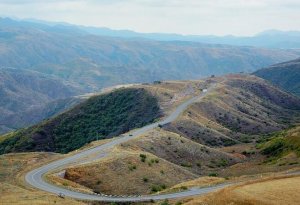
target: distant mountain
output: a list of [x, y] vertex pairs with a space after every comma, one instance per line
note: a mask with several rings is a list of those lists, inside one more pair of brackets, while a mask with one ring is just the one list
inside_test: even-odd
[[107, 28], [103, 28], [85, 27], [81, 26], [80, 28], [85, 31], [92, 34], [99, 35], [116, 37], [129, 38], [143, 38], [162, 41], [187, 41], [204, 43], [215, 44], [221, 44], [239, 46], [250, 46], [272, 48], [278, 48], [291, 49], [300, 48], [300, 31], [268, 31], [260, 33], [254, 36], [246, 37], [241, 37], [229, 35], [228, 36], [200, 35], [187, 35], [171, 34], [149, 33], [137, 33], [132, 31], [124, 30], [112, 30]]
[[0, 133], [3, 133], [7, 131], [25, 126], [38, 122], [43, 119], [51, 116], [62, 110], [77, 100], [71, 99], [64, 99], [81, 93], [81, 90], [71, 85], [37, 72], [18, 69], [6, 68], [0, 68]]
[[273, 65], [269, 67], [261, 69], [255, 72], [254, 71], [254, 75], [258, 76], [267, 80], [280, 87], [285, 90], [295, 94], [296, 95], [300, 96], [300, 58], [298, 58], [298, 59]]
[[106, 37], [93, 35], [79, 27], [61, 24], [62, 25], [50, 25], [38, 23], [20, 21], [16, 21], [9, 19], [0, 19], [0, 61], [2, 66], [8, 66], [20, 69], [32, 70], [52, 76], [67, 81], [84, 89], [88, 92], [96, 91], [100, 88], [118, 84], [141, 82], [151, 82], [155, 80], [170, 79], [195, 79], [214, 74], [218, 75], [237, 72], [252, 72], [258, 68], [270, 65], [275, 63], [293, 59], [299, 57], [300, 50], [265, 49], [259, 48], [204, 44], [193, 42], [170, 41], [166, 42], [143, 39], [130, 39]]
[[27, 21], [44, 24], [55, 27], [68, 28], [78, 29], [84, 32], [95, 35], [114, 37], [129, 38], [142, 38], [161, 41], [187, 41], [204, 43], [215, 44], [224, 44], [238, 46], [250, 46], [272, 48], [286, 48], [284, 49], [293, 48], [300, 48], [300, 31], [289, 31], [269, 30], [265, 31], [253, 36], [246, 37], [242, 37], [230, 35], [225, 36], [203, 35], [185, 35], [165, 33], [140, 33], [128, 30], [114, 30], [109, 28], [99, 27], [78, 26], [62, 22], [58, 23], [35, 20], [31, 20], [33, 19]]

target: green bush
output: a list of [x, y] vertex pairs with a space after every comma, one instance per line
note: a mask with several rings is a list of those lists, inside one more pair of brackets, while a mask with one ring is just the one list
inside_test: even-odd
[[148, 182], [149, 181], [147, 177], [143, 177], [143, 182]]
[[142, 162], [145, 162], [147, 157], [145, 154], [140, 154], [140, 158]]
[[219, 175], [216, 173], [211, 173], [207, 176], [213, 177], [217, 177]]
[[151, 192], [153, 193], [161, 191], [167, 188], [165, 184], [161, 184], [163, 185], [152, 185], [151, 188]]

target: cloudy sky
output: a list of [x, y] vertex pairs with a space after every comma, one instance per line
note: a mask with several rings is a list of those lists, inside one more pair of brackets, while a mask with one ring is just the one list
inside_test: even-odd
[[229, 34], [238, 35], [252, 35], [261, 31], [270, 29], [289, 30], [300, 30], [300, 0], [0, 0], [0, 15], [4, 17], [31, 18], [53, 21], [60, 21], [83, 25], [106, 27], [117, 29], [128, 29], [140, 32], [155, 32], [189, 34], [206, 34], [225, 35]]

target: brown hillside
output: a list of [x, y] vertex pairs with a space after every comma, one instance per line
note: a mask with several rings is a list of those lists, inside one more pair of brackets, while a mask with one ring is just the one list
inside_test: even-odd
[[177, 133], [200, 143], [212, 146], [220, 146], [233, 144], [243, 142], [249, 142], [256, 137], [256, 135], [269, 133], [280, 130], [286, 127], [291, 123], [295, 122], [295, 116], [299, 116], [300, 104], [300, 100], [294, 96], [288, 94], [281, 91], [262, 80], [252, 76], [243, 76], [235, 75], [218, 79], [220, 82], [214, 92], [208, 95], [205, 100], [195, 104], [185, 111], [183, 115], [176, 121], [166, 126], [165, 129]]

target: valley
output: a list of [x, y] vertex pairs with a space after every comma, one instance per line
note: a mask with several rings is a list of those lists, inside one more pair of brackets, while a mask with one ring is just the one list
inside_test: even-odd
[[[273, 64], [295, 59], [299, 56], [300, 50], [296, 48], [290, 49], [281, 49], [269, 47], [253, 47], [245, 45], [219, 44], [208, 41], [203, 43], [192, 41], [162, 41], [149, 38], [125, 38], [118, 36], [103, 35], [92, 32], [87, 28], [73, 26], [50, 24], [44, 22], [23, 21], [7, 18], [0, 18], [0, 71], [1, 75], [0, 90], [0, 109], [1, 113], [0, 120], [0, 133], [3, 134], [41, 122], [75, 106], [83, 100], [79, 96], [89, 93], [98, 93], [101, 89], [117, 85], [141, 83], [150, 83], [163, 80], [190, 80], [202, 78], [214, 75], [220, 76], [224, 74], [235, 73], [251, 73], [260, 68], [269, 66]], [[259, 36], [266, 39], [267, 34]]]
[[[169, 198], [170, 203], [181, 201], [188, 204], [199, 203], [213, 203], [209, 197], [214, 194], [202, 195], [213, 191], [221, 192], [227, 183], [247, 183], [251, 180], [270, 177], [269, 173], [278, 172], [278, 177], [285, 176], [285, 172], [280, 171], [297, 169], [300, 162], [298, 152], [299, 130], [298, 125], [300, 114], [300, 100], [296, 97], [280, 90], [261, 79], [254, 76], [237, 74], [218, 77], [213, 77], [196, 81], [160, 81], [153, 84], [132, 85], [128, 88], [119, 88], [93, 97], [68, 111], [25, 130], [8, 134], [0, 143], [0, 147], [6, 152], [22, 152], [20, 144], [25, 142], [37, 133], [41, 136], [53, 136], [53, 132], [46, 133], [48, 126], [57, 126], [52, 122], [58, 121], [66, 123], [88, 120], [93, 119], [89, 117], [87, 108], [93, 110], [93, 105], [102, 105], [104, 110], [116, 109], [115, 104], [111, 104], [110, 97], [116, 102], [127, 101], [122, 109], [122, 103], [116, 103], [121, 109], [114, 115], [109, 111], [111, 119], [118, 121], [118, 115], [128, 109], [136, 119], [148, 119], [144, 123], [154, 123], [127, 133], [127, 129], [103, 134], [103, 138], [109, 138], [98, 145], [78, 150], [73, 148], [74, 152], [64, 155], [57, 155], [61, 160], [56, 161], [35, 170], [26, 175], [26, 181], [40, 189], [46, 190], [57, 194], [61, 192], [68, 196], [84, 200], [89, 199], [107, 201], [134, 201]], [[143, 104], [149, 102], [148, 113], [143, 106], [143, 118], [139, 118], [139, 104], [132, 100], [137, 109], [132, 110], [129, 99], [135, 100], [135, 96], [139, 99], [146, 99]], [[67, 151], [59, 149], [60, 145], [53, 143], [51, 149], [63, 153]], [[62, 136], [65, 142], [70, 142], [76, 134]], [[46, 151], [34, 146], [27, 147], [27, 151]], [[42, 175], [47, 173], [47, 180], [43, 181]], [[63, 171], [64, 175], [59, 176], [55, 173]], [[86, 130], [91, 130], [95, 127], [86, 126]], [[14, 156], [14, 154], [5, 154], [4, 156]], [[249, 196], [244, 194], [240, 196], [245, 198]], [[107, 115], [102, 111], [101, 117]], [[231, 190], [231, 186], [223, 190]], [[245, 186], [245, 190], [253, 190]], [[127, 120], [119, 122], [126, 124]], [[91, 193], [101, 193], [99, 196]], [[251, 103], [246, 99], [252, 98]], [[113, 123], [110, 128], [105, 130], [113, 129]], [[200, 197], [193, 197], [196, 193]], [[293, 124], [297, 126], [289, 128]], [[114, 138], [122, 133], [120, 137]], [[72, 121], [68, 122], [71, 116]], [[6, 192], [5, 197], [9, 197]]]
[[196, 0], [181, 1], [177, 0], [100, 0], [42, 0], [1, 0], [0, 6], [0, 205], [300, 205], [300, 23], [300, 1], [294, 0], [277, 1], [263, 0], [226, 0], [222, 1]]

